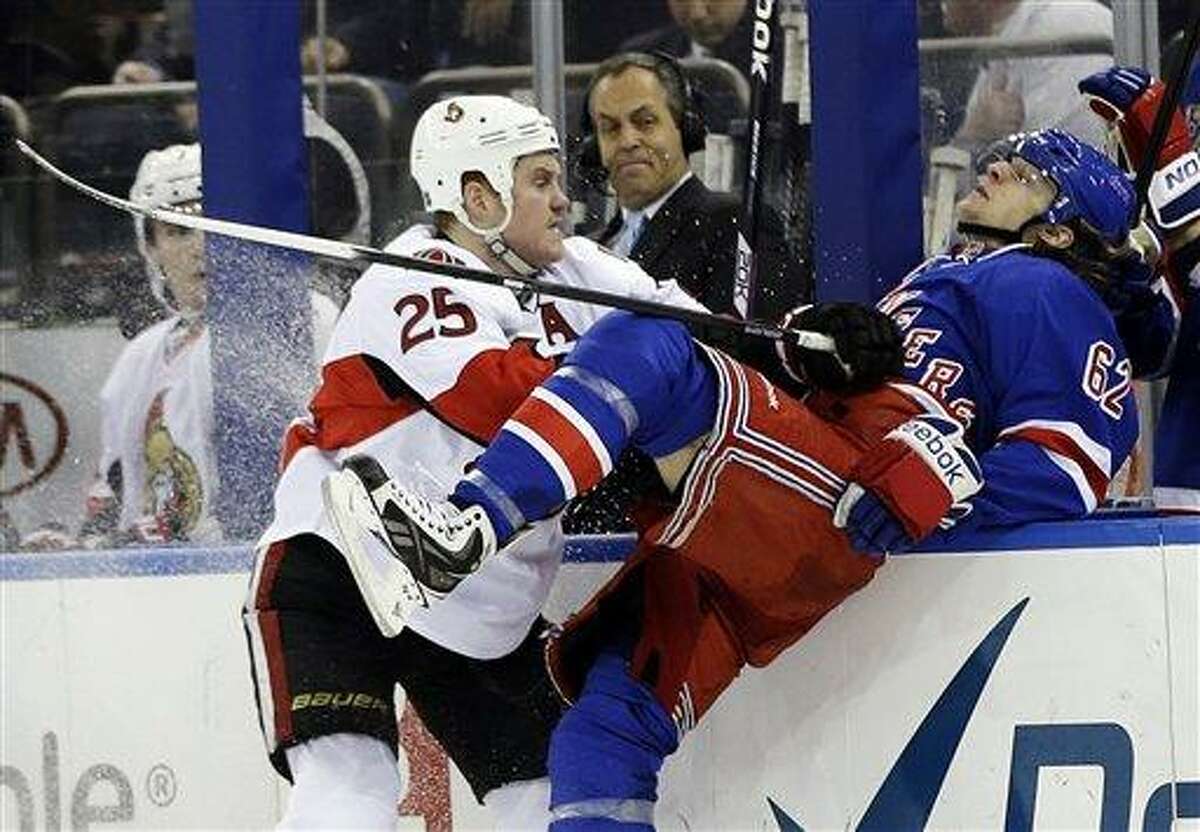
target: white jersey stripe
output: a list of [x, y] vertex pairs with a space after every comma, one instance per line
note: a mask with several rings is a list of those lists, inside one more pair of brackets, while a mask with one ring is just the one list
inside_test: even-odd
[[1072, 480], [1088, 513], [1094, 511], [1097, 506], [1097, 496], [1093, 490], [1082, 468], [1077, 461], [1044, 447], [1040, 447], [1042, 451]]
[[577, 429], [587, 442], [600, 465], [601, 471], [605, 475], [612, 471], [613, 465], [609, 451], [591, 423], [575, 409], [573, 405], [547, 388], [540, 386], [534, 389], [532, 396], [544, 402], [567, 420]]
[[679, 528], [691, 513], [684, 508], [694, 503], [697, 491], [706, 480], [704, 469], [713, 462], [713, 450], [724, 434], [732, 405], [730, 383], [727, 375], [724, 371], [719, 354], [701, 344], [707, 354], [718, 377], [718, 400], [713, 429], [698, 452], [693, 465], [693, 471], [686, 479], [679, 507], [659, 537], [659, 542], [664, 542], [672, 538], [679, 532]]
[[999, 438], [1004, 438], [1029, 428], [1051, 431], [1064, 436], [1088, 458], [1108, 478], [1112, 477], [1110, 449], [1093, 440], [1076, 422], [1034, 419], [1025, 421], [1000, 431]]
[[520, 422], [514, 420], [510, 420], [503, 425], [502, 431], [508, 432], [524, 441], [548, 464], [558, 478], [566, 499], [571, 499], [576, 495], [574, 478], [566, 463], [554, 448], [536, 432]]
[[731, 450], [732, 460], [752, 468], [795, 491], [811, 501], [831, 511], [837, 499], [836, 494], [820, 490], [807, 481], [780, 467], [763, 457], [751, 453], [739, 448], [735, 448]]

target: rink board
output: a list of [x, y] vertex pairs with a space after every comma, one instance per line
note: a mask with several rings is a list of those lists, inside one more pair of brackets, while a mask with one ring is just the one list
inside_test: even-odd
[[[1042, 528], [976, 541], [981, 552], [901, 556], [770, 668], [745, 672], [666, 767], [658, 820], [661, 829], [1168, 829], [1171, 817], [1200, 817], [1200, 724], [1198, 720], [1200, 520], [1146, 520]], [[277, 818], [287, 794], [265, 761], [254, 711], [239, 612], [250, 560], [245, 549], [10, 555], [0, 558], [3, 628], [0, 828], [266, 828]], [[423, 792], [408, 802], [426, 813], [401, 822], [405, 829], [486, 828], [487, 820], [455, 772], [448, 795]], [[565, 567], [550, 608], [556, 616], [581, 600], [613, 566], [574, 562]], [[426, 748], [409, 748], [426, 766], [443, 764]], [[590, 545], [576, 559], [591, 559], [597, 548]]]

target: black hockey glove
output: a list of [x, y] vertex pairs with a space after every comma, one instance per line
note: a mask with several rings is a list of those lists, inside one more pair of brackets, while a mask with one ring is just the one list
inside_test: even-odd
[[827, 303], [799, 307], [786, 315], [781, 325], [787, 329], [818, 332], [831, 336], [836, 346], [836, 355], [804, 348], [785, 338], [776, 342], [776, 349], [785, 370], [798, 381], [816, 388], [837, 393], [859, 392], [878, 386], [886, 377], [899, 374], [903, 354], [901, 334], [889, 317], [872, 307], [851, 303]]

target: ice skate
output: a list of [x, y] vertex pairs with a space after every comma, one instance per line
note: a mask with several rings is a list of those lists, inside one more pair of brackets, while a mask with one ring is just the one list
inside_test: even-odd
[[452, 590], [496, 550], [496, 538], [490, 522], [482, 509], [475, 506], [462, 511], [448, 502], [426, 500], [388, 476], [380, 464], [371, 457], [356, 454], [344, 461], [342, 471], [328, 475], [323, 484], [324, 501], [345, 544], [343, 551], [362, 594], [382, 633], [389, 637], [399, 634], [414, 609], [428, 605], [429, 596], [440, 597]]

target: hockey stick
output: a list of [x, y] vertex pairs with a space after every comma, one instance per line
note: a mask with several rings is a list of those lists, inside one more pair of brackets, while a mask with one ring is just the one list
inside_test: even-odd
[[751, 242], [756, 239], [762, 204], [762, 177], [766, 163], [762, 136], [769, 123], [769, 110], [773, 84], [778, 84], [779, 27], [779, 0], [758, 0], [754, 5], [754, 20], [751, 37], [750, 82], [752, 86], [747, 125], [748, 136], [741, 208], [736, 244], [733, 301], [735, 310], [745, 319], [751, 319], [754, 312], [756, 269], [755, 257]]
[[1187, 76], [1200, 44], [1200, 5], [1197, 5], [1189, 26], [1187, 41], [1179, 63], [1170, 79], [1165, 80], [1166, 87], [1152, 126], [1152, 131], [1148, 146], [1135, 180], [1136, 211], [1135, 216], [1140, 218], [1146, 203], [1150, 183], [1157, 164], [1157, 159], [1164, 143], [1171, 119], [1176, 110]]
[[22, 140], [15, 139], [18, 149], [41, 168], [63, 183], [100, 202], [122, 211], [169, 224], [257, 243], [290, 249], [329, 259], [362, 264], [378, 264], [437, 274], [463, 280], [508, 288], [512, 290], [527, 289], [543, 295], [616, 308], [647, 315], [669, 318], [697, 325], [730, 330], [775, 341], [791, 340], [803, 349], [837, 355], [834, 340], [823, 333], [785, 329], [762, 321], [742, 320], [601, 291], [553, 283], [532, 277], [499, 274], [467, 267], [404, 256], [367, 246], [225, 220], [142, 206], [99, 190], [76, 179], [53, 165]]

